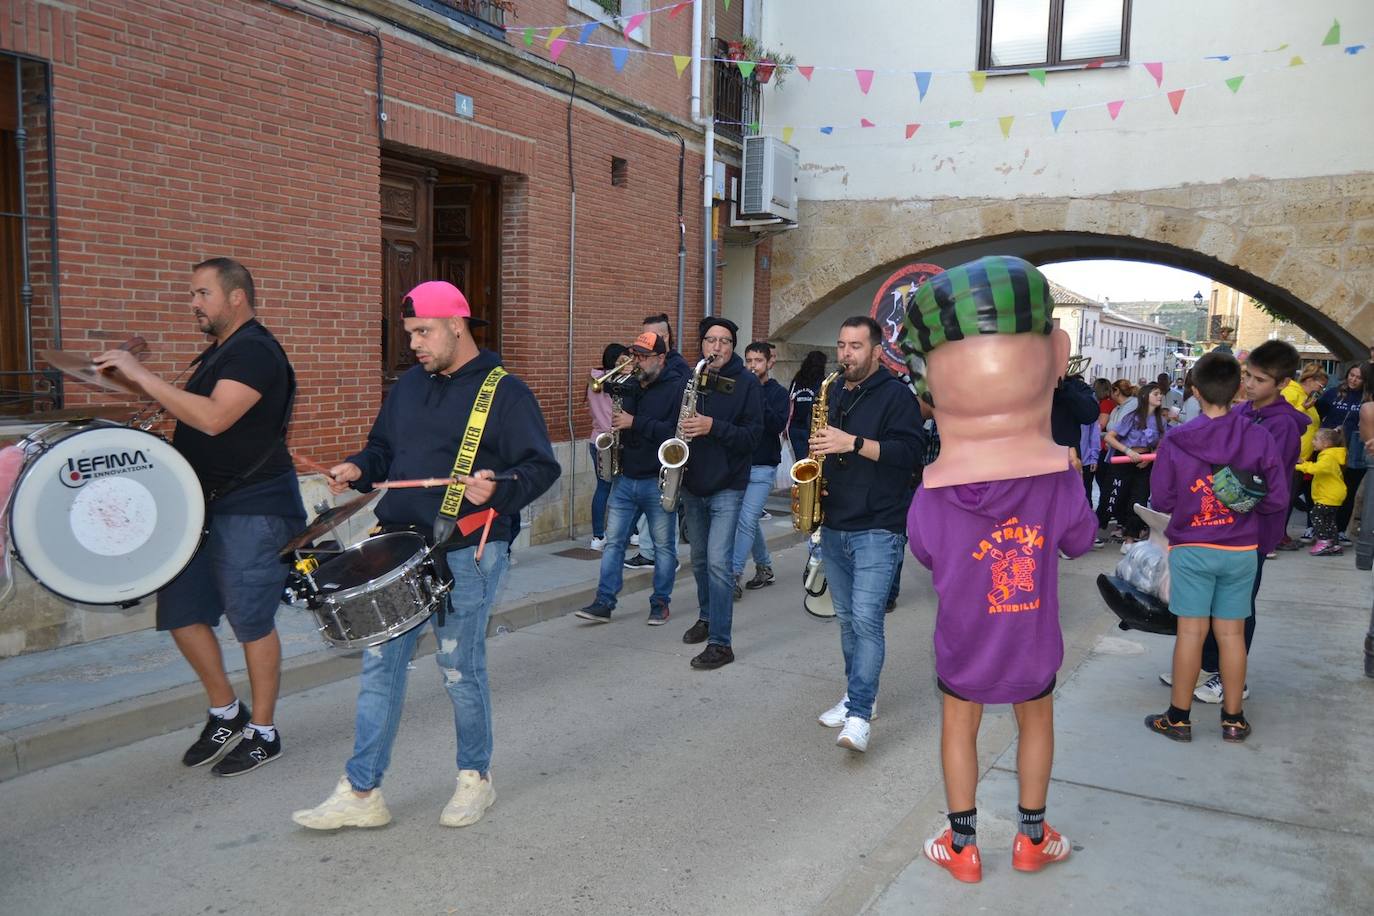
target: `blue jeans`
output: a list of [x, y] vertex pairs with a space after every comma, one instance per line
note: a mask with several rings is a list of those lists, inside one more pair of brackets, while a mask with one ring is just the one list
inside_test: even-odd
[[638, 514], [643, 513], [652, 529], [655, 543], [653, 589], [650, 601], [650, 608], [669, 605], [677, 566], [676, 545], [676, 515], [662, 510], [657, 478], [632, 479], [622, 475], [614, 481], [609, 501], [607, 542], [603, 550], [596, 603], [614, 610], [618, 594], [623, 584], [623, 562], [633, 523]]
[[742, 574], [751, 551], [756, 566], [772, 567], [771, 557], [760, 528], [760, 515], [773, 488], [777, 466], [751, 466], [748, 486], [744, 490], [734, 542], [732, 572], [736, 579]]
[[[486, 656], [487, 626], [492, 605], [509, 560], [509, 545], [504, 542], [488, 542], [480, 564], [475, 559], [476, 547], [449, 552], [446, 559], [455, 579], [444, 624], [440, 626], [437, 614], [431, 618], [438, 646], [435, 658], [453, 706], [457, 745], [456, 768], [488, 773], [493, 747]], [[352, 788], [363, 792], [379, 786], [388, 765], [402, 713], [407, 683], [407, 666], [424, 629], [423, 625], [364, 652], [360, 692], [357, 703], [354, 751], [344, 769]]]
[[821, 547], [825, 570], [840, 630], [847, 685], [848, 715], [869, 720], [879, 687], [879, 679], [885, 655], [885, 606], [905, 545], [905, 536], [885, 530], [840, 531], [821, 526]]
[[742, 490], [723, 490], [710, 496], [700, 497], [683, 490], [682, 509], [686, 520], [699, 607], [699, 619], [707, 622], [709, 627], [708, 643], [729, 647], [731, 643], [734, 580], [731, 570], [733, 546], [744, 494]]
[[[612, 482], [603, 480], [598, 477], [596, 489], [592, 500], [591, 513], [593, 536], [599, 538], [605, 537], [606, 525], [607, 503], [612, 484]], [[591, 457], [593, 468], [596, 468], [597, 456], [597, 451], [594, 444], [589, 443], [588, 446]]]

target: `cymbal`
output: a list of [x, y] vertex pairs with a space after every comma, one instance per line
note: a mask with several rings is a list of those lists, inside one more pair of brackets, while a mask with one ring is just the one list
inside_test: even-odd
[[310, 543], [358, 512], [379, 496], [384, 491], [374, 490], [371, 492], [359, 495], [340, 505], [331, 508], [319, 514], [314, 521], [299, 535], [288, 543], [279, 551], [279, 555], [286, 555]]
[[127, 395], [132, 393], [97, 369], [92, 360], [88, 357], [60, 350], [45, 349], [37, 352], [43, 359], [68, 376], [85, 383]]
[[0, 423], [10, 422], [21, 423], [50, 423], [89, 419], [128, 420], [133, 415], [131, 407], [115, 405], [87, 405], [87, 406], [67, 408], [16, 415], [0, 415]]

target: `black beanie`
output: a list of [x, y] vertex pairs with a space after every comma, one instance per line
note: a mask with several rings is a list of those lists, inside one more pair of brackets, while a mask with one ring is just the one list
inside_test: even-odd
[[726, 318], [715, 316], [708, 316], [703, 318], [699, 324], [699, 340], [705, 337], [709, 328], [716, 326], [720, 326], [728, 329], [731, 335], [732, 343], [738, 341], [738, 326], [732, 321]]

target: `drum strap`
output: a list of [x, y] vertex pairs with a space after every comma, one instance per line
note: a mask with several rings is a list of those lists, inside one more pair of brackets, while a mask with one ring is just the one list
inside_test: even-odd
[[[502, 366], [496, 366], [488, 374], [482, 384], [473, 405], [463, 437], [450, 476], [460, 478], [467, 476], [472, 470], [479, 445], [482, 439], [497, 385], [508, 374]], [[456, 519], [466, 488], [465, 483], [455, 483], [446, 488], [439, 515], [450, 520]]]

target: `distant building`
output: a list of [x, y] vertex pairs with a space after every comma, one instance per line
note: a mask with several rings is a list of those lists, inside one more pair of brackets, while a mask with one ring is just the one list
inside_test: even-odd
[[1112, 379], [1125, 378], [1135, 382], [1142, 378], [1153, 380], [1162, 372], [1177, 374], [1181, 368], [1168, 341], [1169, 329], [1158, 323], [1137, 320], [1051, 281], [1050, 286], [1055, 302], [1055, 317], [1074, 343], [1072, 353], [1089, 357], [1089, 367], [1083, 372], [1086, 379], [1105, 377]]
[[1337, 372], [1340, 362], [1327, 347], [1296, 325], [1275, 316], [1259, 306], [1254, 299], [1223, 284], [1213, 282], [1211, 289], [1208, 310], [1208, 335], [1202, 339], [1205, 349], [1211, 349], [1223, 340], [1230, 343], [1237, 355], [1241, 357], [1260, 344], [1270, 340], [1285, 340], [1297, 348], [1304, 363], [1317, 362], [1327, 368], [1328, 372]]

